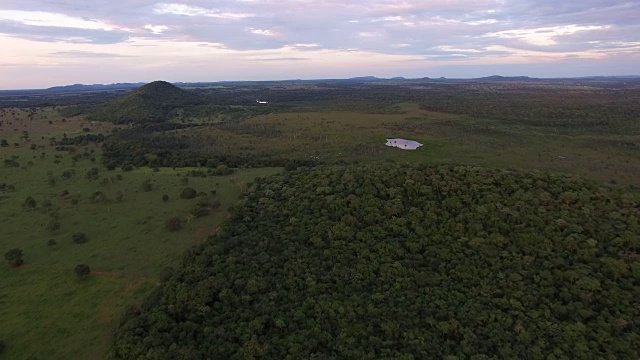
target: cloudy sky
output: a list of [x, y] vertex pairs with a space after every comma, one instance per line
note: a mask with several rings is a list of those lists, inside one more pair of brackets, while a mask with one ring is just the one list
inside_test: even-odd
[[542, 77], [640, 74], [640, 0], [182, 0], [0, 0], [0, 89], [38, 88], [75, 83], [105, 83], [162, 80], [193, 82], [197, 81], [338, 78], [371, 75], [386, 77], [477, 77], [491, 75], [525, 75]]

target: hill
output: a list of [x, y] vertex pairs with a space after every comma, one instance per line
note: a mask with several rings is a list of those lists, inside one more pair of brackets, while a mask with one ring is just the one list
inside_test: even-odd
[[200, 98], [167, 82], [161, 81], [156, 81], [145, 85], [133, 91], [122, 98], [114, 100], [97, 106], [91, 110], [87, 116], [90, 120], [103, 121], [109, 121], [117, 124], [126, 123], [140, 123], [163, 122], [168, 120], [172, 111], [176, 109], [190, 105], [197, 104], [203, 102]]
[[45, 92], [65, 92], [88, 91], [116, 90], [123, 89], [133, 89], [138, 88], [144, 85], [144, 83], [116, 83], [112, 84], [77, 84], [62, 86], [57, 86], [44, 89]]
[[116, 340], [112, 356], [116, 359], [303, 359], [540, 359], [639, 358], [640, 264], [638, 260], [640, 201], [635, 195], [560, 176], [461, 166], [395, 165], [372, 166], [336, 166], [283, 174], [272, 179], [259, 179], [248, 192], [246, 203], [215, 238], [190, 252], [175, 275], [127, 321]]

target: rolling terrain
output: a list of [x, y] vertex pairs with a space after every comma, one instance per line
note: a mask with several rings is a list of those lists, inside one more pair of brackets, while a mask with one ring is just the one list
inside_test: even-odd
[[[557, 358], [638, 357], [634, 349], [640, 325], [637, 320], [640, 187], [640, 89], [635, 81], [603, 78], [547, 81], [493, 77], [471, 81], [436, 79], [351, 79], [347, 81], [186, 84], [152, 83], [134, 89], [51, 93], [27, 99], [24, 105], [0, 108], [0, 199], [1, 253], [22, 249], [24, 265], [1, 265], [0, 340], [7, 346], [2, 358], [93, 359], [112, 358], [197, 359], [215, 354], [221, 358], [300, 358], [312, 354], [325, 358], [441, 358], [449, 355], [472, 359], [522, 357], [529, 350], [535, 359], [551, 354]], [[386, 137], [416, 140], [425, 145], [413, 152], [384, 146]], [[82, 278], [73, 273], [78, 264], [88, 264], [92, 273]], [[182, 199], [185, 188], [194, 188], [195, 199]]]

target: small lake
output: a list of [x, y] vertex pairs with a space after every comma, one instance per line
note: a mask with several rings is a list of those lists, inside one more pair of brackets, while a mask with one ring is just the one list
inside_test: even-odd
[[395, 147], [405, 150], [415, 150], [419, 147], [424, 145], [416, 141], [397, 138], [395, 139], [386, 139], [387, 141], [386, 146]]

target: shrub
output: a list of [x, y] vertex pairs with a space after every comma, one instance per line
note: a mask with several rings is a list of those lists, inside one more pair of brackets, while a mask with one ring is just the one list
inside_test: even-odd
[[49, 239], [47, 242], [47, 246], [52, 247], [56, 246], [57, 244], [57, 242], [53, 239]]
[[49, 220], [46, 226], [47, 230], [51, 231], [49, 232], [54, 232], [60, 229], [61, 228], [61, 224], [60, 223], [57, 219], [53, 218]]
[[88, 265], [82, 264], [80, 264], [75, 267], [74, 272], [78, 277], [78, 278], [82, 279], [88, 276], [91, 272], [90, 268]]
[[175, 272], [175, 269], [169, 266], [162, 269], [159, 277], [161, 282], [166, 282], [171, 279]]
[[178, 217], [171, 217], [165, 221], [165, 225], [166, 229], [173, 232], [175, 231], [179, 231], [183, 226], [182, 220]]
[[197, 193], [195, 189], [188, 187], [186, 188], [184, 188], [180, 195], [180, 198], [185, 199], [192, 199], [196, 197]]
[[144, 180], [142, 183], [142, 189], [144, 192], [148, 192], [152, 191], [153, 187], [152, 182], [151, 184], [150, 180]]
[[74, 233], [72, 236], [72, 239], [74, 243], [81, 244], [88, 242], [88, 238], [85, 233], [79, 232], [78, 233]]
[[5, 254], [5, 258], [8, 262], [10, 266], [14, 267], [18, 267], [24, 263], [22, 250], [17, 248], [9, 250]]

